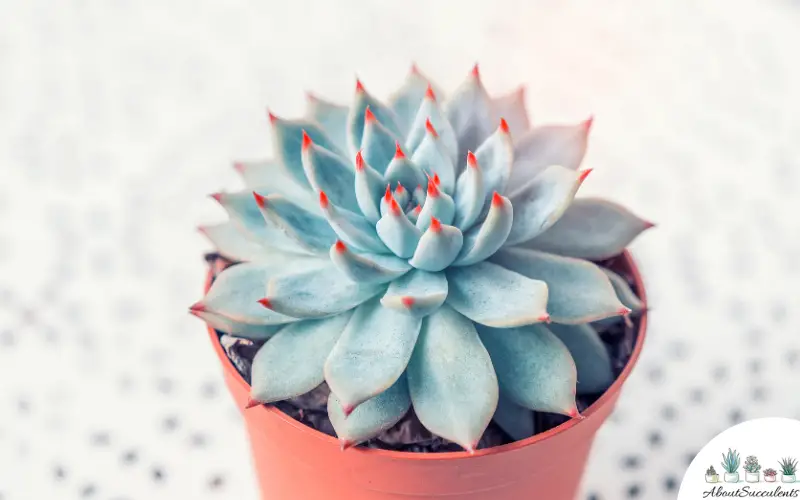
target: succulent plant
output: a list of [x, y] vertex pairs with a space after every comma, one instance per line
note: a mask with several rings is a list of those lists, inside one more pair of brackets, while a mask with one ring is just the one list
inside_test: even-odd
[[780, 460], [779, 463], [783, 474], [790, 476], [794, 475], [797, 469], [798, 463], [797, 459], [789, 457]]
[[769, 468], [764, 470], [764, 475], [768, 477], [773, 477], [777, 476], [777, 472], [776, 470], [772, 468]]
[[721, 464], [723, 468], [727, 473], [732, 474], [737, 472], [740, 466], [740, 456], [738, 452], [729, 448], [728, 452], [723, 454], [723, 460]]
[[744, 470], [749, 473], [757, 473], [760, 471], [761, 467], [756, 456], [751, 455], [746, 458], [744, 465]]
[[222, 255], [242, 263], [226, 269], [191, 311], [219, 331], [253, 339], [269, 339], [255, 356], [251, 374], [251, 406], [296, 397], [326, 381], [330, 388], [329, 415], [344, 448], [366, 440], [397, 423], [412, 406], [422, 424], [433, 433], [472, 451], [492, 418], [516, 439], [532, 434], [531, 410], [579, 417], [575, 394], [603, 392], [614, 379], [607, 352], [590, 322], [626, 315], [643, 307], [623, 278], [590, 262], [616, 256], [640, 233], [652, 225], [618, 205], [598, 198], [572, 200], [590, 170], [578, 170], [586, 149], [592, 119], [573, 125], [529, 126], [522, 90], [494, 99], [486, 92], [477, 68], [442, 106], [439, 91], [415, 68], [387, 106], [375, 98], [358, 82], [352, 106], [345, 107], [310, 96], [307, 117], [291, 121], [270, 114], [276, 159], [235, 164], [249, 190], [212, 195], [229, 212], [229, 222], [201, 228]]
[[718, 474], [712, 464], [707, 470], [706, 473], [707, 476], [714, 476]]

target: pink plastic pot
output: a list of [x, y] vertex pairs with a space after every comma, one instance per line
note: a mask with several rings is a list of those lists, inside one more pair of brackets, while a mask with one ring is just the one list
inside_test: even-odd
[[[263, 500], [413, 500], [430, 499], [453, 500], [524, 500], [536, 498], [550, 500], [569, 500], [575, 497], [596, 432], [612, 412], [623, 386], [639, 357], [645, 337], [647, 316], [642, 317], [632, 356], [622, 373], [606, 393], [584, 412], [585, 419], [571, 421], [528, 439], [506, 445], [478, 451], [473, 455], [463, 452], [426, 454], [355, 448], [342, 452], [336, 439], [308, 427], [270, 406], [256, 407], [243, 412], [251, 442], [256, 470]], [[232, 365], [222, 348], [214, 331], [209, 329], [211, 340], [223, 366], [225, 380], [238, 407], [244, 410], [249, 394], [249, 386]], [[642, 300], [647, 302], [640, 274], [628, 252], [624, 256], [625, 264], [633, 275]]]

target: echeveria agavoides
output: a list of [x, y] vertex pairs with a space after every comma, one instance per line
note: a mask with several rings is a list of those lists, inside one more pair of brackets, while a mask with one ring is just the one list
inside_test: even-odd
[[516, 440], [534, 434], [531, 410], [579, 416], [574, 394], [603, 392], [614, 381], [610, 361], [594, 326], [645, 308], [621, 277], [591, 262], [616, 256], [640, 233], [653, 225], [605, 199], [574, 199], [590, 170], [578, 168], [585, 154], [592, 118], [573, 125], [530, 126], [522, 90], [494, 98], [485, 90], [477, 66], [449, 99], [416, 68], [386, 104], [371, 95], [359, 81], [350, 107], [309, 96], [307, 116], [291, 121], [271, 114], [275, 159], [235, 164], [248, 189], [212, 196], [229, 212], [229, 222], [202, 228], [222, 256], [243, 263], [223, 271], [202, 301], [190, 310], [215, 329], [237, 336], [267, 340], [253, 361], [250, 406], [299, 396], [326, 380], [331, 390], [328, 412], [344, 449], [369, 439], [397, 423], [411, 407], [427, 429], [472, 451], [492, 418]]

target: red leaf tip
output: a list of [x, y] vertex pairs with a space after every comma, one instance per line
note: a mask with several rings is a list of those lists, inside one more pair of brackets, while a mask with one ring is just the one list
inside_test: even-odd
[[441, 182], [440, 177], [439, 179], [438, 173], [436, 174], [434, 174], [433, 180], [437, 187], [440, 186]]
[[263, 298], [256, 301], [264, 307], [268, 309], [272, 309], [272, 305], [270, 300], [267, 298]]
[[393, 198], [391, 199], [391, 203], [390, 205], [392, 214], [397, 216], [402, 214], [399, 205], [396, 200]]
[[243, 174], [245, 170], [245, 166], [243, 163], [239, 162], [235, 162], [233, 165], [234, 170], [236, 170], [239, 174]]
[[579, 184], [582, 184], [586, 178], [592, 171], [594, 169], [587, 169], [579, 172], [578, 181]]
[[329, 205], [329, 201], [327, 196], [324, 191], [320, 191], [319, 196], [319, 200], [321, 208], [326, 209]]
[[433, 101], [437, 100], [431, 84], [428, 84], [425, 95], [425, 98]]
[[253, 195], [255, 199], [256, 203], [259, 207], [259, 208], [263, 208], [266, 206], [267, 202], [266, 198], [258, 193], [254, 191], [253, 190]]
[[402, 305], [408, 309], [411, 309], [414, 305], [415, 301], [413, 297], [407, 296], [402, 296], [401, 301]]
[[585, 132], [586, 133], [588, 134], [593, 124], [594, 119], [594, 115], [590, 116], [581, 123], [581, 125]]
[[313, 141], [305, 130], [302, 130], [302, 150], [304, 151], [308, 149], [313, 143]]
[[274, 124], [279, 119], [269, 108], [267, 111], [268, 117], [270, 122]]
[[223, 193], [215, 193], [208, 195], [217, 202], [220, 203], [222, 203]]
[[501, 196], [495, 191], [493, 194], [491, 202], [493, 206], [502, 206], [503, 204], [503, 200]]
[[502, 132], [508, 134], [509, 132], [509, 126], [507, 122], [504, 118], [501, 118], [499, 127]]
[[431, 217], [430, 230], [436, 233], [437, 233], [441, 232], [442, 228], [441, 222], [435, 217]]
[[260, 406], [262, 403], [250, 397], [247, 402], [245, 406], [245, 409], [250, 409], [257, 406]]
[[365, 122], [369, 123], [374, 122], [377, 120], [374, 114], [368, 105], [365, 110]]
[[480, 78], [480, 75], [479, 64], [477, 63], [476, 62], [471, 71], [471, 75], [475, 78]]
[[650, 221], [644, 221], [644, 230], [652, 228], [656, 226], [656, 224]]
[[346, 417], [350, 415], [354, 410], [355, 406], [351, 404], [346, 404], [348, 405], [342, 405], [342, 408], [343, 412]]
[[365, 89], [362, 82], [357, 77], [356, 84], [356, 91], [357, 93], [361, 93], [365, 92]]
[[427, 194], [430, 196], [435, 197], [439, 196], [439, 191], [436, 181], [435, 183], [435, 179], [429, 178], [427, 188]]
[[471, 151], [468, 151], [467, 156], [467, 163], [468, 167], [476, 168], [478, 167], [476, 155]]
[[422, 206], [418, 204], [414, 209], [414, 213], [417, 215], [421, 214]]
[[415, 75], [419, 75], [421, 73], [416, 63], [412, 63], [410, 69], [410, 73]]
[[197, 313], [206, 311], [206, 306], [201, 302], [197, 302], [190, 306], [189, 311], [193, 313]]
[[356, 171], [363, 171], [364, 169], [364, 163], [363, 156], [361, 151], [357, 151], [355, 159], [355, 163]]
[[345, 243], [340, 240], [337, 240], [334, 246], [335, 250], [339, 253], [343, 253], [347, 251], [347, 247], [346, 247]]
[[340, 451], [344, 451], [351, 448], [355, 446], [356, 443], [354, 441], [340, 440]]
[[398, 159], [405, 158], [405, 156], [404, 152], [403, 152], [400, 144], [397, 140], [396, 143], [395, 158]]
[[583, 419], [577, 407], [574, 407], [568, 411], [567, 414], [570, 418], [578, 418]]
[[538, 319], [539, 321], [545, 323], [550, 323], [551, 321], [551, 319], [549, 313], [545, 313], [538, 317]]
[[402, 184], [398, 181], [398, 183], [397, 187], [395, 191], [398, 194], [402, 194], [405, 190], [405, 189]]
[[632, 310], [628, 308], [623, 306], [617, 311], [620, 316], [624, 316], [629, 315], [632, 311]]
[[438, 138], [438, 134], [437, 132], [433, 126], [430, 120], [430, 118], [427, 118], [425, 126], [426, 126], [426, 131], [435, 138]]
[[391, 189], [390, 184], [387, 184], [386, 190], [384, 195], [384, 199], [386, 203], [389, 203], [392, 199], [392, 193]]

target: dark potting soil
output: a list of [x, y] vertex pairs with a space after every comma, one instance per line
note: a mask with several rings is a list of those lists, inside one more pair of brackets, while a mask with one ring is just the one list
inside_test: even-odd
[[[359, 446], [398, 451], [431, 453], [436, 452], [463, 451], [460, 446], [430, 433], [417, 418], [412, 408], [395, 426]], [[335, 433], [327, 414], [327, 401], [330, 390], [324, 383], [312, 391], [299, 397], [271, 404], [286, 414], [312, 428], [334, 437]], [[627, 321], [623, 318], [610, 322], [605, 322], [598, 332], [610, 356], [615, 377], [619, 376], [627, 364], [633, 351], [641, 318], [637, 315]], [[222, 346], [233, 365], [246, 381], [250, 383], [250, 369], [254, 356], [265, 341], [254, 341], [236, 337], [217, 331]], [[510, 443], [515, 441], [492, 421], [487, 428], [477, 447], [481, 449]], [[544, 432], [568, 421], [569, 417], [550, 413], [532, 412], [536, 433]], [[625, 279], [638, 296], [640, 291], [636, 287], [632, 275], [627, 271], [623, 258], [620, 256], [596, 263], [617, 273]], [[212, 282], [223, 269], [236, 264], [215, 253], [205, 255], [212, 274]], [[577, 408], [582, 412], [597, 400], [603, 393], [577, 396]]]

